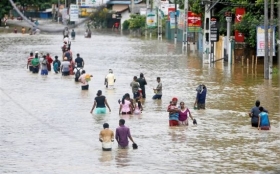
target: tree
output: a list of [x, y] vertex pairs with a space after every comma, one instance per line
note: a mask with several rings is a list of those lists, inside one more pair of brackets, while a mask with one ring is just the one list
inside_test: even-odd
[[6, 16], [4, 15], [8, 15], [10, 10], [12, 9], [12, 7], [9, 2], [8, 0], [1, 0], [0, 3], [0, 27], [2, 23], [1, 24], [1, 20]]

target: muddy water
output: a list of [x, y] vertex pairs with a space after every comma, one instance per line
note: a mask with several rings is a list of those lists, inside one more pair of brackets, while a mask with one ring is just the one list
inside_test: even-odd
[[[176, 48], [172, 43], [138, 39], [112, 34], [94, 33], [91, 39], [86, 39], [79, 35], [72, 43], [73, 53], [80, 53], [86, 62], [85, 70], [93, 75], [89, 91], [80, 91], [80, 85], [74, 82], [73, 77], [63, 77], [52, 72], [46, 77], [32, 74], [26, 70], [26, 60], [30, 51], [50, 52], [52, 56], [61, 54], [60, 48], [62, 40], [61, 36], [49, 35], [33, 36], [16, 34], [0, 35], [0, 53], [1, 57], [0, 66], [1, 77], [0, 92], [1, 101], [0, 130], [0, 173], [130, 173], [235, 173], [280, 173], [280, 165], [279, 82], [276, 76], [271, 81], [263, 80], [262, 66], [255, 70], [244, 68], [238, 65], [231, 69], [219, 62], [213, 67], [204, 64], [195, 55], [191, 55], [187, 58], [181, 51], [180, 45]], [[146, 88], [147, 94], [143, 114], [139, 116], [118, 116], [118, 100], [124, 93], [131, 92], [129, 85], [134, 75], [139, 75], [140, 71], [145, 74], [148, 84]], [[113, 152], [102, 152], [98, 136], [104, 122], [108, 122], [113, 130], [117, 127], [119, 118], [124, 118], [139, 148], [138, 150], [118, 150], [115, 142]], [[184, 101], [198, 122], [198, 126], [180, 127], [172, 128], [168, 127], [167, 105], [173, 96], [177, 96], [180, 101]], [[261, 104], [268, 109], [272, 127], [271, 131], [258, 131], [250, 126], [250, 120], [247, 114], [257, 98], [261, 100]], [[89, 113], [96, 93], [99, 89], [103, 91], [113, 112], [104, 115], [93, 115]], [[195, 97], [195, 89], [202, 82], [208, 87], [207, 104], [207, 110], [192, 110]], [[162, 78], [163, 86], [163, 101], [151, 101], [153, 94], [152, 88], [157, 85], [156, 80], [157, 75]], [[103, 83], [109, 68], [113, 69], [117, 79], [115, 90], [106, 90]]]

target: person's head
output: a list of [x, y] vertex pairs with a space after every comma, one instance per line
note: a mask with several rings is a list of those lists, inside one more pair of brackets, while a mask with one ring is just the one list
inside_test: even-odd
[[55, 56], [56, 61], [58, 58], [58, 56]]
[[43, 55], [43, 59], [46, 59], [46, 55]]
[[80, 57], [80, 54], [78, 52], [77, 57]]
[[38, 58], [39, 57], [38, 54], [35, 54], [35, 58]]
[[104, 123], [103, 126], [104, 129], [109, 128], [109, 124], [108, 123]]
[[124, 125], [125, 124], [125, 120], [124, 119], [120, 119], [119, 121], [119, 125]]
[[33, 56], [33, 52], [32, 53], [31, 51], [30, 56]]
[[71, 30], [74, 31], [74, 29]]
[[172, 98], [172, 102], [174, 105], [174, 102], [176, 106], [178, 99], [175, 97]]
[[109, 73], [113, 73], [113, 70], [111, 69], [109, 69]]
[[143, 73], [140, 73], [140, 78], [143, 78], [144, 77]]
[[137, 80], [137, 76], [134, 76], [133, 79], [135, 82]]
[[125, 100], [129, 100], [130, 99], [130, 95], [127, 93], [123, 96], [122, 100], [122, 104], [126, 103], [125, 102]]
[[47, 52], [47, 56], [50, 56], [49, 52], [48, 54]]
[[182, 109], [186, 107], [185, 106], [184, 102], [180, 102], [180, 106]]
[[160, 77], [157, 77], [157, 82], [160, 82], [161, 78], [160, 80]]
[[97, 91], [97, 96], [101, 96], [102, 95], [102, 91], [100, 90]]
[[264, 109], [261, 105], [261, 107], [259, 107], [259, 111], [262, 112], [264, 111]]
[[260, 105], [260, 101], [258, 100], [257, 99], [255, 103], [256, 107], [259, 107]]

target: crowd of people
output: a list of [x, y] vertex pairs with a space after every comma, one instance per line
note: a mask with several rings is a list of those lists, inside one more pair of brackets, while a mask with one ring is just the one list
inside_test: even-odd
[[[49, 53], [45, 54], [41, 54], [37, 51], [31, 53], [27, 60], [27, 68], [34, 73], [38, 73], [41, 69], [41, 75], [47, 75], [52, 69], [52, 65], [54, 73], [59, 73], [63, 76], [75, 75], [74, 80], [81, 83], [81, 90], [89, 90], [89, 82], [92, 75], [86, 73], [84, 69], [85, 62], [79, 53], [73, 62], [73, 55], [71, 49], [71, 43], [69, 39], [69, 33], [68, 28], [63, 32], [62, 61], [58, 60], [58, 56], [53, 60]], [[130, 85], [132, 94], [132, 98], [129, 93], [123, 95], [122, 99], [118, 100], [119, 105], [119, 109], [118, 113], [121, 115], [138, 115], [142, 113], [143, 109], [143, 102], [146, 98], [146, 91], [145, 86], [148, 84], [142, 72], [138, 79], [135, 75]], [[119, 148], [128, 148], [129, 138], [133, 143], [133, 149], [138, 147], [131, 136], [129, 128], [125, 126], [125, 119], [119, 119], [119, 126], [116, 130], [116, 133], [109, 129], [109, 124], [104, 122], [103, 129], [100, 133], [99, 139], [102, 143], [102, 150], [107, 151], [112, 149], [112, 142], [116, 139]], [[190, 110], [183, 101], [178, 103], [178, 97], [173, 97], [168, 106], [167, 109], [169, 120], [169, 126], [189, 126], [189, 117], [195, 126], [197, 122], [192, 115]], [[262, 130], [270, 130], [270, 123], [267, 110], [260, 106], [260, 101], [256, 101], [255, 105], [249, 114], [251, 118], [252, 126]], [[105, 96], [103, 95], [101, 90], [98, 90], [90, 113], [93, 113], [94, 109], [96, 114], [106, 114], [106, 106], [111, 113], [111, 109]], [[206, 86], [202, 84], [197, 87], [194, 105], [194, 109], [205, 109], [207, 90]], [[109, 69], [109, 73], [105, 77], [104, 84], [107, 89], [114, 89], [116, 78], [112, 69]], [[153, 88], [154, 92], [153, 100], [161, 100], [163, 95], [162, 91], [163, 87], [160, 76], [156, 78], [157, 84], [156, 88]], [[72, 41], [75, 39], [74, 29], [71, 34]]]

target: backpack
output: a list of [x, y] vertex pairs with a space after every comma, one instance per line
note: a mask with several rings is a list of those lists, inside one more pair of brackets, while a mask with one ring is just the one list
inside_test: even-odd
[[81, 76], [80, 69], [77, 69], [77, 72], [75, 74], [75, 81], [78, 82], [79, 80], [80, 74]]

